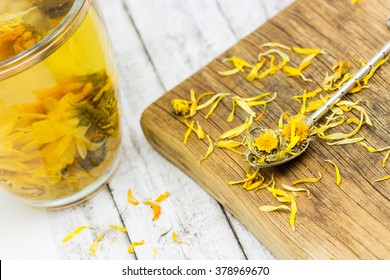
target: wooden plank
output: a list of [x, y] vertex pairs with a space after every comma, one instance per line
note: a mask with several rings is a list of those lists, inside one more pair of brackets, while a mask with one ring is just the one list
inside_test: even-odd
[[[70, 208], [48, 212], [51, 227], [54, 240], [58, 250], [59, 256], [62, 259], [86, 260], [91, 259], [133, 259], [135, 258], [126, 251], [130, 243], [127, 234], [110, 228], [110, 224], [118, 225], [122, 227], [124, 226], [115, 205], [107, 188], [105, 188], [92, 199], [78, 206]], [[86, 229], [69, 241], [64, 243], [62, 241], [67, 235], [80, 226], [94, 227], [90, 229]], [[95, 255], [91, 253], [90, 248], [95, 239], [99, 237], [103, 232], [105, 235], [98, 244]]]
[[[185, 174], [178, 173], [176, 168], [157, 153], [147, 144], [138, 121], [142, 112], [150, 102], [163, 93], [168, 79], [161, 77], [168, 68], [161, 60], [154, 61], [155, 55], [151, 50], [145, 32], [154, 37], [153, 43], [159, 43], [162, 49], [167, 48], [169, 40], [159, 36], [166, 24], [170, 24], [169, 18], [173, 18], [174, 13], [182, 14], [187, 7], [178, 5], [176, 10], [164, 9], [166, 2], [148, 1], [127, 1], [124, 6], [118, 1], [109, 2], [101, 1], [119, 65], [122, 97], [123, 134], [124, 144], [121, 164], [110, 184], [111, 191], [128, 232], [131, 241], [145, 240], [145, 245], [136, 248], [136, 258], [141, 259], [152, 259], [154, 247], [158, 249], [156, 259], [244, 259], [244, 255], [219, 204], [214, 200]], [[169, 198], [161, 204], [162, 208], [161, 216], [156, 222], [152, 221], [152, 210], [141, 202], [147, 199], [153, 199], [165, 191], [172, 193]], [[175, 244], [170, 234], [160, 239], [160, 235], [170, 229], [177, 233], [179, 238], [187, 243]], [[133, 194], [140, 202], [139, 206], [130, 205], [127, 201], [127, 192], [129, 188], [133, 190]], [[168, 65], [184, 63], [181, 58], [169, 58]], [[170, 57], [172, 53], [168, 52], [162, 58]], [[164, 10], [166, 18], [161, 18], [161, 12]], [[152, 28], [143, 26], [153, 23]], [[170, 49], [179, 51], [179, 47]], [[223, 245], [229, 243], [229, 247]], [[160, 18], [161, 22], [156, 21]]]
[[[307, 75], [318, 83], [322, 81], [325, 72], [329, 71], [334, 62], [342, 59], [352, 62], [352, 68], [356, 71], [360, 59], [366, 60], [385, 43], [388, 32], [385, 22], [390, 3], [384, 0], [377, 3], [365, 2], [353, 7], [347, 1], [312, 1], [300, 0], [191, 77], [156, 101], [143, 113], [142, 124], [146, 137], [156, 149], [196, 180], [223, 205], [227, 208], [279, 258], [364, 259], [385, 258], [389, 256], [390, 240], [383, 236], [388, 236], [390, 227], [388, 182], [373, 183], [374, 179], [388, 173], [388, 169], [382, 169], [379, 162], [380, 156], [369, 154], [359, 145], [330, 147], [320, 140], [314, 141], [306, 154], [293, 162], [264, 172], [269, 179], [273, 173], [278, 183], [290, 183], [298, 178], [313, 176], [324, 168], [324, 159], [331, 158], [340, 165], [344, 183], [339, 188], [335, 187], [333, 175], [328, 173], [318, 184], [307, 186], [313, 192], [312, 199], [298, 198], [299, 211], [296, 224], [297, 232], [291, 232], [288, 222], [288, 213], [260, 213], [256, 207], [260, 204], [267, 204], [273, 201], [266, 192], [248, 192], [227, 185], [227, 181], [243, 177], [245, 164], [240, 157], [218, 150], [207, 160], [200, 164], [199, 160], [207, 150], [207, 143], [191, 139], [187, 145], [182, 145], [182, 138], [186, 128], [171, 112], [169, 103], [174, 97], [188, 98], [189, 89], [194, 88], [196, 92], [215, 91], [220, 92], [231, 91], [243, 97], [259, 91], [278, 91], [278, 98], [270, 107], [262, 123], [275, 125], [281, 113], [286, 110], [298, 112], [301, 104], [291, 102], [291, 96], [301, 93], [308, 85], [297, 79], [287, 79], [281, 72], [267, 80], [250, 84], [240, 75], [222, 79], [216, 72], [227, 68], [222, 59], [235, 55], [254, 61], [260, 44], [270, 41], [276, 41], [289, 45], [293, 45], [324, 48], [328, 54], [320, 57], [312, 66]], [[389, 65], [385, 64], [377, 73], [370, 83], [370, 88], [359, 96], [348, 96], [349, 101], [363, 98], [362, 104], [369, 112], [375, 124], [374, 128], [365, 126], [362, 132], [369, 143], [375, 146], [386, 144], [390, 121], [388, 111], [383, 103], [383, 95], [379, 94], [388, 90], [386, 78], [389, 74]], [[202, 113], [198, 116], [203, 128], [216, 140], [221, 133], [230, 127], [225, 121], [229, 111], [229, 105], [226, 101], [208, 123], [201, 119]], [[233, 126], [242, 123], [246, 116], [235, 119]]]

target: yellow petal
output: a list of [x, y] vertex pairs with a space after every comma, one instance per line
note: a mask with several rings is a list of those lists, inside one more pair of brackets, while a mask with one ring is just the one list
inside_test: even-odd
[[262, 57], [266, 56], [272, 53], [275, 53], [279, 55], [282, 59], [281, 63], [273, 68], [274, 69], [269, 69], [269, 73], [266, 74], [277, 73], [275, 72], [281, 69], [288, 63], [290, 59], [288, 55], [276, 49], [271, 49], [267, 51], [258, 55], [258, 60], [261, 61]]
[[153, 252], [152, 257], [153, 261], [156, 257], [158, 252], [158, 248], [156, 246], [154, 249], [153, 247]]
[[147, 202], [144, 202], [144, 204], [148, 205], [152, 208], [154, 215], [152, 219], [152, 221], [156, 221], [159, 217], [161, 212], [161, 206], [159, 206], [159, 205], [149, 201], [145, 201]]
[[234, 99], [233, 98], [232, 105], [232, 110], [227, 119], [227, 123], [228, 121], [229, 123], [233, 121], [235, 111], [236, 103]]
[[232, 69], [224, 71], [218, 71], [218, 75], [219, 74], [223, 76], [230, 76], [235, 74], [241, 71], [239, 70], [241, 69], [235, 68]]
[[[287, 190], [293, 192], [306, 192], [308, 197], [310, 197], [310, 190], [303, 188], [299, 188], [290, 186], [283, 184], [282, 183], [282, 187]], [[311, 178], [305, 178], [308, 179], [313, 179]], [[318, 178], [313, 178], [316, 179]], [[296, 181], [293, 183], [294, 184]]]
[[247, 81], [252, 81], [258, 78], [258, 74], [259, 70], [263, 67], [267, 60], [264, 58], [262, 58], [260, 62], [259, 62], [253, 67], [249, 73], [246, 78]]
[[[252, 107], [253, 106], [265, 105], [266, 104], [276, 99], [277, 95], [276, 91], [275, 93], [274, 91], [274, 95], [268, 99], [266, 100], [250, 100], [246, 101], [247, 105]], [[269, 93], [266, 94], [269, 95]]]
[[228, 138], [230, 139], [238, 136], [245, 132], [252, 124], [253, 120], [253, 118], [251, 115], [243, 124], [239, 126], [229, 130], [220, 135], [219, 139], [224, 139]]
[[336, 185], [339, 186], [341, 182], [341, 175], [338, 167], [333, 161], [329, 160], [325, 160], [325, 161], [330, 163], [334, 166], [336, 174]]
[[118, 225], [112, 224], [111, 223], [110, 228], [115, 229], [121, 232], [127, 232], [127, 229]]
[[97, 250], [98, 242], [104, 237], [105, 233], [104, 232], [96, 238], [93, 242], [90, 247], [90, 251], [92, 255], [95, 255]]
[[330, 140], [336, 140], [349, 138], [353, 136], [357, 133], [358, 133], [360, 129], [364, 123], [364, 115], [362, 111], [361, 114], [359, 125], [351, 132], [349, 133], [337, 133], [337, 132], [332, 134], [326, 135], [323, 133], [319, 133], [318, 135], [321, 139]]
[[189, 117], [191, 117], [195, 115], [197, 111], [197, 100], [195, 94], [195, 92], [192, 88], [190, 91], [190, 96], [191, 104]]
[[209, 144], [208, 149], [205, 155], [201, 160], [202, 161], [206, 159], [207, 159], [208, 156], [212, 153], [214, 148], [214, 144], [213, 144], [212, 140], [209, 135], [206, 135], [206, 137], [208, 141]]
[[382, 163], [382, 167], [385, 168], [387, 160], [389, 159], [390, 155], [390, 149], [386, 154], [384, 158], [383, 159]]
[[227, 96], [232, 95], [229, 93], [219, 93], [214, 95], [204, 103], [200, 105], [197, 106], [197, 109], [198, 111], [203, 109], [209, 106], [215, 102], [216, 100], [222, 96], [224, 97]]
[[234, 99], [237, 105], [240, 107], [250, 115], [252, 115], [253, 118], [256, 114], [244, 100], [239, 97], [235, 97]]
[[275, 206], [271, 205], [263, 205], [258, 207], [259, 211], [270, 212], [278, 210], [291, 210], [289, 209], [291, 208], [286, 205]]
[[[318, 93], [322, 92], [323, 89], [321, 88], [317, 88], [317, 89], [306, 93], [306, 97], [307, 99], [315, 97]], [[300, 99], [304, 98], [303, 97], [303, 95], [296, 95], [298, 96], [293, 96], [293, 99], [300, 102]]]
[[265, 178], [262, 176], [261, 175], [260, 180], [259, 180], [251, 184], [246, 187], [244, 187], [245, 190], [250, 191], [262, 189], [267, 187], [267, 185], [262, 185], [263, 181], [264, 183]]
[[136, 246], [142, 245], [146, 242], [143, 240], [142, 241], [136, 242], [131, 243], [129, 247], [128, 248], [128, 252], [131, 254], [133, 254]]
[[128, 201], [129, 203], [134, 205], [138, 205], [140, 203], [133, 197], [132, 192], [132, 190], [130, 189], [128, 189], [128, 197], [127, 195]]
[[159, 195], [155, 200], [156, 203], [160, 203], [165, 200], [165, 199], [169, 197], [170, 193], [168, 192], [164, 192], [164, 193]]
[[319, 172], [319, 177], [315, 178], [317, 177], [311, 178], [302, 178], [297, 180], [292, 183], [294, 185], [302, 183], [314, 183], [320, 181], [322, 178], [322, 176]]
[[190, 121], [192, 122], [188, 125], [188, 128], [184, 136], [183, 143], [186, 144], [187, 144], [188, 140], [189, 137], [194, 128], [194, 121]]
[[297, 210], [297, 204], [295, 199], [293, 195], [289, 195], [291, 196], [291, 206], [290, 221], [290, 225], [293, 231], [295, 231], [295, 221]]
[[390, 175], [388, 175], [379, 179], [375, 180], [377, 182], [381, 181], [388, 180], [390, 179]]
[[211, 107], [209, 111], [205, 116], [204, 118], [207, 119], [209, 118], [216, 108], [222, 99], [223, 98], [227, 95], [222, 95], [218, 97], [215, 101]]
[[293, 46], [292, 49], [295, 53], [300, 54], [312, 54], [316, 55], [320, 54], [324, 54], [324, 51], [319, 49], [313, 48], [302, 48]]
[[87, 226], [81, 226], [77, 228], [67, 235], [62, 241], [64, 243], [72, 239], [79, 234], [84, 230], [87, 228], [90, 228]]

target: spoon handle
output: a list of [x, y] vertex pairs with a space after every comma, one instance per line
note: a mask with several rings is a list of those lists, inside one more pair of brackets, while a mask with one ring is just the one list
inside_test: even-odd
[[390, 52], [390, 41], [388, 41], [381, 50], [374, 55], [365, 65], [356, 72], [354, 76], [353, 76], [335, 93], [318, 109], [311, 115], [307, 118], [305, 122], [309, 127], [316, 123], [322, 116], [326, 114], [326, 112], [330, 109], [355, 85], [357, 81], [364, 77], [372, 68], [378, 62], [386, 57]]

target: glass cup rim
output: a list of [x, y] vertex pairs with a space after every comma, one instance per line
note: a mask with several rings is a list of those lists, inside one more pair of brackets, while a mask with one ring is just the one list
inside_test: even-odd
[[0, 62], [0, 81], [11, 77], [35, 65], [53, 53], [57, 49], [72, 35], [76, 28], [72, 28], [76, 23], [77, 27], [86, 14], [90, 0], [75, 0], [70, 10], [57, 26], [52, 31], [31, 47], [16, 55]]

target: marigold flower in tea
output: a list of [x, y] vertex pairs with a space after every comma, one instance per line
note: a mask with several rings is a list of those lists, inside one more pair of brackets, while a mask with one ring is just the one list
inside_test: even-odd
[[[26, 50], [34, 45], [42, 39], [42, 36], [35, 30], [31, 27], [21, 22], [15, 26], [9, 25], [6, 29], [3, 25], [0, 32], [0, 61], [10, 58]], [[0, 23], [2, 26], [3, 24], [1, 21]]]
[[294, 185], [302, 183], [314, 183], [320, 181], [322, 179], [322, 175], [323, 174], [319, 173], [319, 177], [311, 178], [303, 178], [296, 180], [292, 183]]

